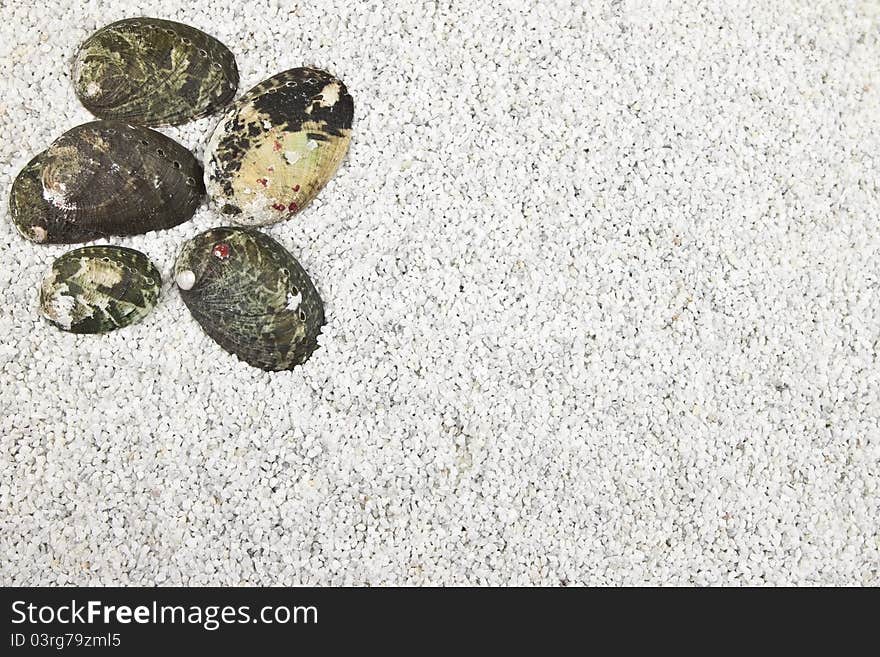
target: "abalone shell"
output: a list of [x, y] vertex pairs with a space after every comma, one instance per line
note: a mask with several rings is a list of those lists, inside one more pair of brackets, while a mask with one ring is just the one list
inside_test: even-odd
[[205, 182], [208, 194], [234, 223], [251, 226], [272, 224], [289, 218], [307, 205], [318, 193], [338, 168], [349, 146], [353, 113], [353, 100], [342, 82], [327, 72], [312, 68], [295, 68], [276, 75], [255, 86], [235, 102], [213, 132], [206, 149]]
[[73, 60], [72, 75], [75, 93], [85, 107], [98, 118], [117, 119], [144, 126], [176, 125], [210, 114], [225, 106], [236, 94], [239, 78], [234, 56], [220, 41], [193, 27], [172, 21], [142, 17], [121, 20], [105, 26], [92, 35], [80, 46]]
[[191, 218], [204, 193], [201, 165], [188, 150], [170, 138], [156, 131], [116, 121], [97, 121], [76, 127], [59, 137], [52, 145], [29, 162], [14, 181], [10, 196], [10, 215], [19, 233], [29, 240], [45, 243], [67, 243], [87, 241], [111, 235], [131, 235], [175, 226]]
[[43, 315], [53, 324], [62, 330], [77, 333], [103, 333], [130, 325], [145, 317], [155, 305], [161, 288], [161, 275], [144, 253], [132, 249], [116, 246], [88, 246], [68, 252], [54, 262], [40, 289], [40, 304]]
[[290, 369], [306, 361], [317, 347], [317, 337], [324, 322], [323, 303], [310, 278], [294, 257], [272, 238], [254, 229], [218, 227], [198, 235], [183, 246], [175, 264], [175, 278], [183, 301], [202, 328], [224, 349], [252, 366], [271, 371]]

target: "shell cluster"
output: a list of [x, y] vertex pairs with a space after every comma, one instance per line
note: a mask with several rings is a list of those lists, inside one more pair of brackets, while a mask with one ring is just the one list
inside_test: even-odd
[[[240, 80], [234, 54], [217, 39], [195, 28], [171, 21], [143, 17], [121, 20], [101, 28], [81, 44], [74, 56], [71, 70], [75, 95], [98, 120], [69, 129], [27, 163], [14, 180], [9, 199], [10, 216], [17, 231], [31, 242], [47, 244], [72, 243], [166, 229], [190, 220], [206, 193], [227, 220], [244, 227], [218, 227], [195, 236], [181, 247], [175, 266], [175, 281], [185, 304], [204, 331], [223, 348], [250, 365], [270, 371], [290, 369], [306, 361], [315, 349], [324, 318], [323, 303], [311, 279], [295, 258], [276, 241], [253, 228], [290, 219], [312, 201], [336, 171], [350, 146], [354, 102], [341, 80], [316, 68], [293, 68], [266, 79], [230, 105]], [[40, 308], [49, 323], [71, 333], [101, 333], [129, 326], [143, 319], [157, 303], [161, 287], [160, 272], [144, 253], [120, 246], [102, 245], [78, 248], [57, 257], [39, 289]], [[150, 127], [178, 125], [228, 108], [208, 139], [205, 170], [188, 148]]]

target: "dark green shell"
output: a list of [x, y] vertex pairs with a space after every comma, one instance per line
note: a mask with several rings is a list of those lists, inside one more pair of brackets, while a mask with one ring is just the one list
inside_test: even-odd
[[327, 72], [312, 68], [295, 68], [276, 75], [258, 84], [236, 101], [215, 129], [206, 147], [205, 184], [209, 194], [235, 223], [252, 226], [271, 224], [290, 218], [310, 202], [337, 170], [349, 147], [353, 114], [353, 100], [342, 82]]
[[201, 165], [188, 150], [170, 138], [156, 131], [116, 121], [97, 121], [73, 128], [27, 164], [14, 181], [10, 196], [10, 216], [20, 234], [31, 241], [46, 243], [67, 243], [87, 241], [111, 235], [131, 235], [175, 226], [191, 218], [204, 194]]
[[290, 369], [308, 359], [317, 346], [317, 337], [324, 322], [323, 303], [310, 278], [293, 256], [274, 240], [257, 230], [221, 227], [200, 234], [184, 245], [176, 261], [175, 276], [182, 298], [196, 320], [221, 347], [253, 366], [270, 371]]
[[148, 126], [177, 125], [214, 112], [226, 105], [235, 95], [239, 79], [234, 56], [220, 41], [194, 28], [177, 22], [144, 17], [121, 20], [98, 30], [81, 45], [73, 60], [72, 75], [75, 92], [84, 106], [98, 118], [117, 119]]
[[40, 289], [40, 303], [42, 312], [49, 321], [60, 329], [75, 333], [103, 333], [135, 323], [148, 314], [156, 304], [161, 286], [161, 278], [157, 269], [142, 252], [118, 246], [88, 246], [68, 252], [54, 262]]

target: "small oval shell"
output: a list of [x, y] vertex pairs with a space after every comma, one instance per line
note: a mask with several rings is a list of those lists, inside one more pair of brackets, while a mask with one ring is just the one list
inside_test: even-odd
[[60, 329], [75, 333], [103, 333], [135, 323], [148, 314], [156, 304], [161, 285], [161, 278], [157, 269], [145, 255], [139, 251], [117, 246], [88, 246], [68, 252], [54, 262], [40, 289], [40, 304], [42, 312], [49, 321]]
[[191, 218], [204, 194], [201, 166], [190, 152], [172, 139], [155, 131], [114, 121], [98, 121], [79, 126], [67, 132], [25, 166], [14, 182], [10, 196], [10, 215], [19, 233], [32, 241], [46, 243], [66, 243], [87, 241], [111, 235], [131, 235], [175, 226]]
[[349, 147], [354, 102], [342, 82], [326, 72], [311, 68], [295, 68], [276, 75], [252, 88], [233, 105], [215, 129], [206, 148], [205, 182], [208, 193], [233, 222], [244, 225], [268, 225], [290, 218], [313, 199], [337, 169]]
[[177, 125], [214, 112], [223, 107], [235, 96], [239, 78], [234, 56], [220, 41], [194, 28], [177, 22], [150, 18], [132, 18], [116, 22], [99, 29], [81, 45], [74, 58], [72, 72], [75, 93], [86, 108], [98, 118], [117, 119], [148, 126]]
[[292, 255], [273, 239], [253, 229], [221, 227], [202, 233], [185, 244], [176, 261], [175, 278], [183, 300], [199, 324], [221, 347], [251, 365], [269, 371], [290, 369], [306, 361], [317, 346], [317, 337], [324, 322], [323, 304], [310, 278]]

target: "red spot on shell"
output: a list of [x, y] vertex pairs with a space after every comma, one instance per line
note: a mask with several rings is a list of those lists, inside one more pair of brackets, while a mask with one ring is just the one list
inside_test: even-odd
[[272, 172], [274, 172], [274, 168], [273, 166], [269, 166], [268, 168], [267, 166], [267, 171], [271, 173]]
[[212, 252], [214, 256], [222, 260], [226, 260], [229, 256], [230, 250], [229, 244], [221, 242], [214, 246]]
[[293, 189], [294, 192], [299, 192], [300, 190], [300, 185], [298, 184], [294, 186]]
[[294, 212], [298, 211], [298, 206], [295, 202], [291, 202], [288, 208], [289, 211]]
[[281, 150], [282, 146], [281, 142], [275, 139], [273, 148], [276, 152]]
[[264, 187], [267, 187], [268, 181], [266, 178], [260, 178], [255, 181]]
[[282, 204], [278, 203], [276, 203], [271, 206], [275, 210], [279, 211], [283, 211], [287, 208]]

